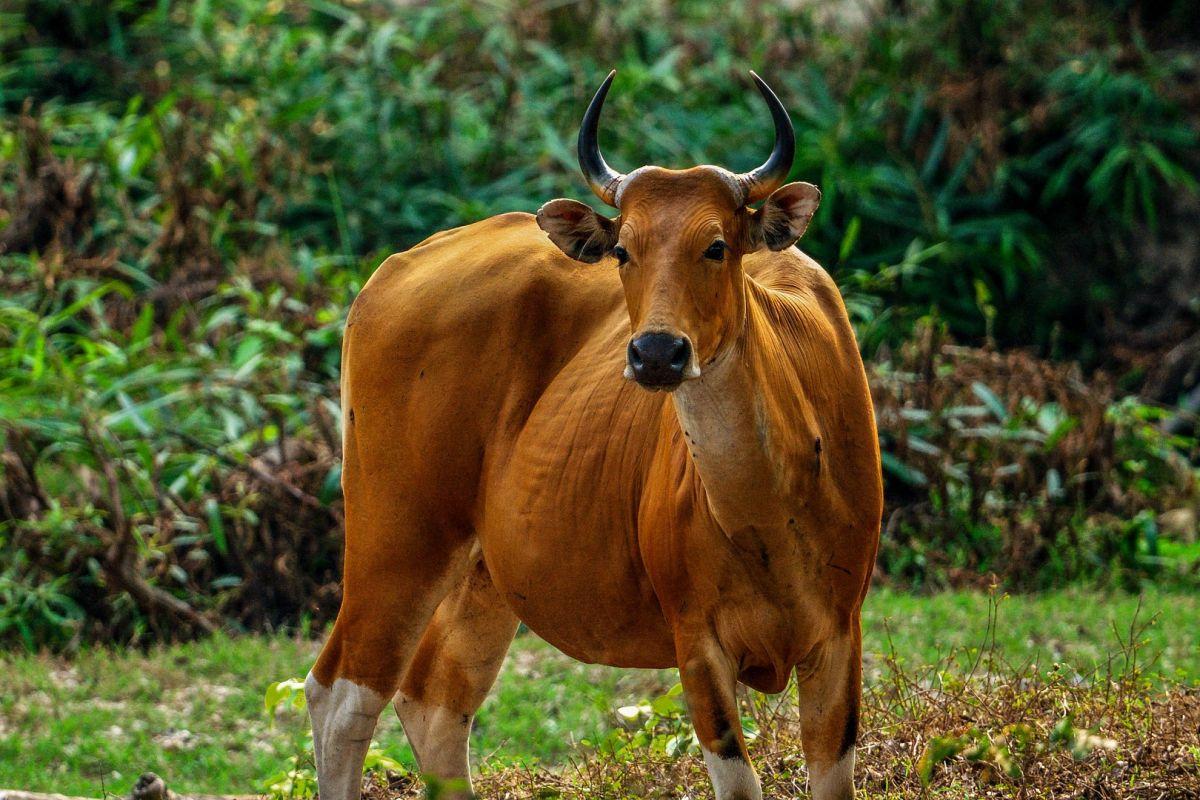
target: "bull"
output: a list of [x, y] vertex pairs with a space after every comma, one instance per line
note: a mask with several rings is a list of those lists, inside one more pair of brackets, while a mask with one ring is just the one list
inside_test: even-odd
[[614, 74], [603, 82], [584, 115], [578, 139], [579, 166], [594, 193], [619, 213], [611, 218], [576, 200], [552, 199], [534, 215], [512, 212], [437, 234], [383, 262], [355, 300], [347, 320], [342, 355], [345, 523], [344, 596], [336, 622], [306, 682], [321, 800], [358, 800], [364, 756], [381, 711], [392, 701], [424, 774], [460, 781], [459, 796], [470, 797], [469, 732], [520, 622], [575, 660], [626, 668], [677, 668], [717, 800], [758, 800], [763, 794], [741, 728], [736, 685], [777, 694], [795, 674], [810, 789], [816, 800], [851, 798], [861, 687], [860, 614], [878, 547], [882, 501], [880, 462], [871, 398], [856, 341], [837, 286], [817, 263], [795, 247], [818, 207], [821, 192], [808, 182], [786, 183], [796, 144], [788, 113], [767, 84], [751, 73], [774, 119], [775, 147], [763, 166], [741, 175], [711, 164], [678, 171], [647, 165], [625, 175], [608, 166], [598, 146], [598, 122]]

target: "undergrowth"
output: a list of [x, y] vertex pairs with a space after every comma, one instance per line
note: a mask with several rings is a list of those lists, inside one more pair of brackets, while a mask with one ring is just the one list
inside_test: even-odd
[[[91, 797], [124, 790], [147, 769], [161, 775], [179, 794], [251, 794], [264, 789], [268, 778], [291, 769], [294, 754], [305, 758], [308, 730], [304, 713], [281, 703], [273, 719], [264, 713], [264, 683], [279, 676], [304, 674], [319, 652], [319, 636], [304, 631], [297, 635], [212, 636], [192, 642], [136, 648], [90, 644], [71, 656], [0, 651], [0, 787]], [[581, 742], [605, 743], [616, 728], [644, 727], [651, 717], [636, 717], [643, 706], [652, 705], [679, 680], [672, 670], [617, 670], [576, 662], [528, 633], [517, 636], [496, 685], [476, 719], [471, 738], [473, 758], [488, 771], [529, 767], [557, 772], [595, 753]], [[1153, 624], [1145, 628], [1138, 660], [1151, 684], [1148, 697], [1198, 689], [1200, 667], [1193, 622], [1200, 613], [1200, 600], [1193, 593], [1146, 590], [1141, 596], [1073, 589], [1007, 596], [1001, 603], [999, 621], [986, 643], [997, 663], [1007, 662], [1030, 676], [1054, 673], [1073, 683], [1087, 684], [1124, 666], [1109, 659], [1118, 648], [1114, 627], [1125, 637], [1135, 616]], [[975, 591], [949, 591], [926, 596], [876, 587], [864, 606], [864, 684], [869, 688], [891, 680], [894, 662], [909, 675], [925, 675], [924, 666], [937, 663], [945, 676], [969, 675], [983, 648], [989, 596]], [[388, 709], [374, 735], [383, 753], [411, 769], [416, 768], [395, 714]], [[674, 728], [690, 740], [689, 726]]]
[[[864, 696], [855, 776], [864, 797], [875, 799], [944, 797], [1133, 798], [1195, 797], [1200, 783], [1200, 694], [1190, 689], [1153, 687], [1147, 676], [1156, 654], [1146, 650], [1144, 635], [1155, 619], [1135, 614], [1124, 629], [1113, 628], [1112, 650], [1104, 666], [1085, 678], [1058, 664], [1011, 663], [995, 645], [1005, 599], [993, 593], [982, 637], [962, 670], [961, 653], [948, 652], [943, 660], [914, 667], [891, 649], [882, 678], [868, 683]], [[612, 710], [620, 725], [604, 741], [583, 743], [582, 752], [563, 769], [483, 766], [475, 788], [481, 797], [644, 798], [706, 795], [709, 783], [687, 716], [681, 687], [677, 684], [662, 695]], [[741, 690], [742, 726], [766, 796], [805, 797], [807, 780], [792, 687], [774, 698]], [[415, 772], [382, 767], [378, 755], [366, 768], [363, 797], [375, 800], [439, 796], [437, 781], [427, 784]], [[294, 755], [288, 781], [267, 787], [275, 799], [311, 797], [313, 774], [311, 757]], [[267, 691], [268, 701], [287, 702], [288, 684], [273, 684]]]

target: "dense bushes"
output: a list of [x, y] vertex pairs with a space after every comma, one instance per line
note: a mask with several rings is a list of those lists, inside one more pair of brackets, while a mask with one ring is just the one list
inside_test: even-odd
[[[809, 11], [771, 2], [564, 4], [550, 11], [452, 1], [418, 7], [347, 3], [155, 3], [126, 0], [107, 4], [29, 3], [0, 30], [7, 71], [2, 102], [12, 114], [30, 97], [63, 151], [100, 169], [101, 207], [127, 192], [135, 218], [209, 216], [212, 238], [177, 235], [175, 252], [194, 261], [225, 242], [227, 264], [248, 240], [270, 236], [342, 254], [380, 253], [408, 245], [435, 230], [505, 210], [532, 209], [554, 195], [587, 196], [575, 169], [571, 141], [585, 100], [610, 65], [621, 70], [602, 134], [611, 160], [626, 168], [649, 162], [675, 166], [714, 161], [742, 169], [759, 162], [770, 140], [765, 112], [745, 81], [748, 67], [763, 67], [793, 110], [800, 146], [794, 174], [820, 183], [826, 195], [807, 245], [824, 263], [845, 272], [893, 267], [880, 336], [902, 336], [908, 324], [935, 304], [958, 336], [981, 337], [989, 324], [1000, 342], [1091, 352], [1104, 343], [1100, 316], [1106, 301], [1138, 284], [1126, 257], [1127, 237], [1159, 224], [1176, 193], [1194, 188], [1197, 135], [1185, 112], [1197, 62], [1187, 51], [1148, 49], [1134, 9], [1125, 17], [1103, 6], [1015, 0], [972, 6], [938, 0], [911, 11], [859, 21], [817, 21]], [[1064, 280], [1047, 293], [1043, 280], [1087, 266], [1089, 281]]]
[[[793, 175], [820, 183], [825, 198], [805, 245], [840, 282], [866, 354], [878, 364], [875, 382], [888, 469], [889, 526], [881, 563], [889, 579], [932, 586], [995, 571], [1024, 586], [1085, 577], [1132, 581], [1185, 571], [1195, 556], [1184, 543], [1159, 548], [1156, 512], [1190, 506], [1192, 440], [1162, 435], [1148, 408], [1118, 398], [1149, 375], [1156, 397], [1172, 403], [1197, 382], [1186, 364], [1200, 349], [1187, 216], [1196, 205], [1195, 51], [1136, 5], [934, 2], [858, 17], [767, 2], [562, 4], [549, 10], [451, 1], [429, 6], [310, 2], [161, 3], [115, 0], [106, 3], [26, 2], [0, 17], [0, 394], [5, 440], [0, 498], [0, 636], [64, 646], [82, 637], [178, 635], [225, 623], [258, 627], [324, 620], [336, 609], [339, 541], [336, 379], [341, 325], [352, 296], [378, 259], [439, 229], [564, 195], [587, 199], [571, 150], [580, 111], [605, 70], [620, 69], [602, 132], [606, 154], [620, 167], [718, 162], [740, 170], [759, 161], [771, 141], [765, 113], [745, 82], [746, 69], [761, 68], [791, 107], [800, 146]], [[1118, 377], [1107, 384], [1040, 359], [1048, 356], [1104, 365]], [[1024, 347], [1024, 354], [951, 348], [918, 325], [974, 347]], [[1161, 243], [1174, 257], [1146, 255]]]
[[[57, 283], [51, 307], [22, 297], [0, 303], [0, 315], [7, 333], [0, 369], [4, 386], [0, 410], [7, 423], [0, 546], [6, 554], [0, 574], [13, 600], [0, 611], [0, 631], [19, 632], [30, 644], [72, 634], [72, 623], [85, 623], [85, 632], [126, 638], [210, 629], [215, 623], [198, 611], [213, 609], [232, 622], [261, 627], [335, 610], [340, 559], [337, 452], [340, 445], [334, 369], [347, 290], [335, 306], [302, 283], [289, 293], [279, 284], [258, 289], [247, 279], [236, 279], [158, 324], [154, 301], [129, 299], [125, 283], [72, 278]], [[134, 321], [124, 329], [113, 323], [128, 316]]]
[[1200, 545], [1158, 539], [1157, 511], [1179, 507], [1185, 517], [1194, 503], [1196, 440], [1164, 432], [1157, 424], [1163, 413], [1129, 398], [1116, 400], [1111, 381], [1099, 374], [1086, 379], [1076, 365], [1042, 361], [1018, 350], [1005, 353], [952, 346], [941, 330], [928, 325], [893, 358], [872, 366], [872, 382], [889, 491], [879, 566], [885, 575], [921, 585], [988, 584], [995, 575], [1020, 588], [1046, 588], [1064, 580], [1099, 577], [1134, 589], [1145, 578], [1194, 581], [1200, 564]]

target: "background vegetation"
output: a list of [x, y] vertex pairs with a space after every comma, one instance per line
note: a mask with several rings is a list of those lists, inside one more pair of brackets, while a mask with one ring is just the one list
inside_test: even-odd
[[563, 195], [585, 197], [570, 148], [580, 109], [605, 68], [620, 68], [604, 142], [617, 165], [755, 164], [770, 135], [743, 72], [760, 64], [792, 107], [800, 144], [794, 175], [819, 182], [826, 197], [804, 246], [838, 277], [873, 369], [890, 497], [881, 579], [922, 587], [975, 582], [993, 570], [1018, 587], [1080, 579], [1122, 583], [1196, 580], [1192, 403], [1196, 349], [1197, 53], [1170, 13], [1128, 4], [940, 3], [866, 12], [747, 1], [732, 10], [706, 4], [388, 4], [304, 2], [121, 3], [26, 2], [0, 18], [0, 260], [0, 407], [4, 421], [0, 637], [65, 647], [93, 637], [139, 640], [231, 625], [258, 629], [326, 620], [336, 609], [339, 547], [337, 363], [341, 326], [353, 295], [381, 257], [440, 229]]
[[[767, 116], [746, 80], [751, 67], [766, 75], [791, 110], [800, 146], [792, 176], [820, 184], [825, 199], [803, 244], [839, 281], [869, 367], [884, 454], [887, 504], [874, 600], [867, 610], [868, 687], [862, 774], [873, 797], [975, 796], [1036, 786], [1043, 796], [1165, 796], [1196, 786], [1200, 753], [1196, 683], [1197, 434], [1200, 382], [1200, 12], [1192, 2], [989, 0], [516, 2], [317, 0], [13, 0], [0, 7], [0, 644], [0, 784], [94, 793], [149, 766], [192, 788], [302, 796], [313, 787], [289, 683], [272, 685], [272, 722], [260, 712], [262, 684], [302, 671], [339, 600], [341, 529], [337, 380], [342, 323], [356, 292], [382, 258], [446, 227], [568, 196], [589, 201], [572, 153], [585, 102], [607, 69], [619, 69], [601, 137], [615, 165], [721, 163], [739, 171], [759, 162], [771, 139]], [[565, 772], [488, 771], [487, 786], [525, 796], [646, 796], [651, 785], [705, 792], [681, 708], [667, 676], [597, 674], [521, 636], [493, 702], [528, 714], [481, 715], [476, 752], [495, 763], [569, 757], [584, 738], [610, 754]], [[787, 794], [801, 787], [794, 732], [750, 695], [745, 720], [768, 786]], [[1022, 594], [1001, 626], [978, 589], [995, 584]], [[381, 730], [380, 772], [407, 759], [396, 727]], [[408, 795], [411, 774], [376, 782], [373, 797]]]
[[1196, 585], [1194, 430], [1197, 374], [1197, 56], [1187, 4], [996, 2], [812, 6], [801, 3], [576, 3], [150, 2], [115, 0], [102, 3], [22, 2], [0, 16], [0, 411], [5, 435], [0, 510], [0, 639], [69, 648], [91, 638], [140, 641], [226, 627], [264, 629], [323, 622], [336, 611], [340, 548], [336, 385], [341, 325], [354, 294], [382, 257], [443, 228], [564, 195], [586, 198], [571, 151], [580, 111], [604, 70], [620, 69], [603, 137], [616, 165], [756, 164], [771, 136], [744, 72], [762, 67], [792, 109], [800, 144], [794, 174], [822, 185], [824, 201], [804, 245], [841, 283], [874, 377], [890, 501], [879, 580], [924, 588], [985, 582], [990, 571], [1020, 589], [1080, 580], [1135, 587], [1147, 579]]

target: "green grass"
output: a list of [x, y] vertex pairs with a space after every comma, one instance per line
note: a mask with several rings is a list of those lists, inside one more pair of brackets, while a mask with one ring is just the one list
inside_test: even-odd
[[[1139, 595], [1070, 589], [1037, 594], [1001, 596], [997, 602], [994, 656], [1017, 668], [1030, 663], [1044, 672], [1059, 664], [1085, 678], [1104, 672], [1111, 660], [1116, 671], [1124, 668], [1123, 648], [1130, 643], [1131, 629], [1140, 645], [1137, 660], [1158, 681], [1200, 685], [1200, 598], [1196, 594], [1148, 589]], [[959, 670], [969, 669], [985, 641], [989, 602], [987, 594], [953, 591], [929, 597], [889, 591], [874, 591], [864, 606], [864, 658], [867, 681], [879, 670], [892, 647], [903, 665], [916, 668], [948, 658]]]
[[[177, 792], [252, 792], [304, 747], [306, 728], [301, 713], [283, 710], [273, 722], [264, 715], [261, 693], [269, 681], [304, 674], [317, 653], [316, 643], [280, 637], [217, 637], [196, 643], [138, 651], [92, 649], [69, 660], [13, 653], [0, 657], [0, 787], [98, 796], [103, 791], [125, 793], [140, 772], [151, 770], [165, 776]], [[1036, 663], [1043, 672], [1057, 664], [1086, 676], [1102, 670], [1114, 652], [1121, 668], [1121, 646], [1136, 618], [1147, 625], [1138, 636], [1148, 671], [1160, 681], [1200, 685], [1200, 647], [1196, 646], [1200, 599], [1188, 594], [1149, 592], [1141, 597], [1070, 590], [1039, 595], [1010, 597], [1000, 600], [993, 655], [1014, 664]], [[529, 634], [516, 642], [497, 687], [478, 717], [472, 753], [493, 763], [554, 763], [581, 753], [580, 740], [595, 739], [615, 724], [614, 707], [659, 693], [676, 680], [672, 671], [622, 671], [576, 663]], [[959, 592], [923, 597], [882, 590], [871, 594], [864, 619], [867, 681], [881, 679], [889, 653], [911, 668], [944, 661], [948, 670], [964, 674], [975, 660], [988, 630], [989, 598], [983, 594]], [[383, 748], [407, 761], [410, 757], [395, 715], [386, 712], [376, 736]]]

